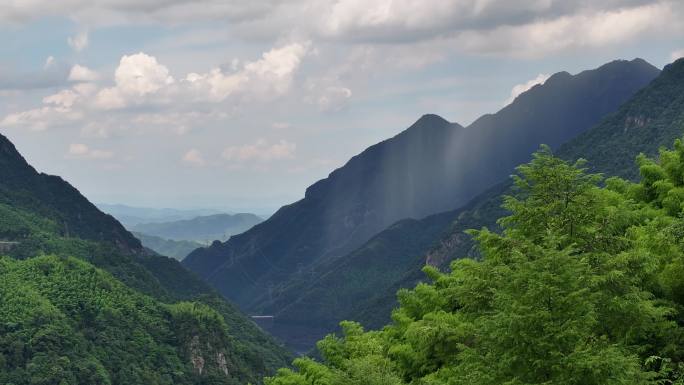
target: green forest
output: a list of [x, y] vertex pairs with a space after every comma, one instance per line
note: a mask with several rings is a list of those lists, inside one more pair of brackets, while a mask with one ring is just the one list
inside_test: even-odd
[[296, 358], [293, 369], [284, 368], [265, 382], [269, 385], [326, 385], [349, 384], [387, 385], [526, 384], [588, 385], [595, 384], [684, 384], [684, 143], [677, 139], [672, 150], [661, 149], [656, 160], [640, 155], [636, 160], [641, 175], [638, 183], [592, 173], [584, 160], [571, 163], [554, 156], [548, 147], [542, 147], [528, 164], [518, 166], [513, 193], [503, 199], [508, 215], [498, 220], [502, 233], [482, 229], [469, 231], [477, 243], [480, 258], [455, 260], [447, 274], [429, 266], [423, 270], [431, 282], [398, 292], [400, 306], [393, 311], [391, 324], [378, 331], [366, 331], [356, 322], [342, 322], [343, 336], [330, 335], [316, 344], [322, 359]]

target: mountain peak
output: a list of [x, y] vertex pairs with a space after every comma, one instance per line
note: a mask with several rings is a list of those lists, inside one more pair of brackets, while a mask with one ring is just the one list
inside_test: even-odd
[[435, 127], [435, 126], [439, 127], [448, 125], [453, 124], [440, 116], [436, 114], [424, 114], [415, 122], [409, 127], [409, 130], [416, 128], [422, 129], [423, 128]]

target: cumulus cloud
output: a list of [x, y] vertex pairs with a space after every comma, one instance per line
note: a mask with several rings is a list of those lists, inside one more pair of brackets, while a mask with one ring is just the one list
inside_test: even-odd
[[231, 162], [246, 162], [250, 161], [267, 162], [276, 160], [289, 159], [294, 158], [296, 150], [296, 144], [283, 140], [272, 144], [263, 139], [259, 139], [256, 143], [239, 146], [231, 146], [226, 148], [222, 153], [222, 158]]
[[110, 159], [114, 155], [112, 151], [93, 149], [86, 145], [81, 143], [74, 143], [70, 145], [67, 154], [67, 158], [80, 159]]
[[530, 80], [524, 83], [515, 85], [511, 90], [509, 98], [505, 101], [504, 105], [507, 105], [511, 103], [521, 94], [529, 90], [536, 85], [543, 84], [551, 76], [548, 74], [540, 74], [535, 78]]
[[163, 88], [174, 83], [174, 78], [170, 76], [168, 68], [158, 63], [155, 57], [154, 57], [141, 52], [133, 55], [124, 55], [120, 60], [119, 65], [115, 72], [115, 86], [100, 90], [96, 96], [95, 101], [95, 106], [104, 109], [108, 109], [123, 108], [130, 104], [143, 102], [145, 96], [151, 94], [155, 94]]
[[84, 100], [89, 100], [95, 91], [96, 87], [93, 83], [79, 83], [72, 87], [47, 96], [42, 99], [43, 107], [7, 114], [0, 122], [0, 127], [24, 127], [34, 131], [42, 131], [52, 126], [61, 126], [82, 120], [85, 116], [85, 110], [74, 108]]
[[[196, 97], [213, 101], [222, 101], [229, 97], [239, 93], [261, 98], [268, 98], [285, 93], [290, 87], [294, 73], [299, 67], [303, 58], [308, 53], [310, 42], [292, 43], [264, 52], [261, 58], [255, 61], [244, 63], [241, 69], [231, 72], [225, 72], [217, 67], [205, 74], [189, 73], [184, 80], [185, 85], [191, 90]], [[237, 68], [240, 64], [234, 63], [230, 67]]]
[[97, 80], [99, 77], [98, 73], [84, 66], [79, 65], [75, 64], [71, 69], [69, 73], [68, 80], [75, 82], [91, 82]]
[[67, 42], [68, 44], [74, 51], [79, 52], [86, 48], [89, 43], [89, 37], [87, 31], [82, 31], [71, 37], [68, 37]]
[[206, 163], [200, 151], [194, 148], [189, 150], [182, 156], [181, 161], [186, 164], [194, 166], [204, 166]]
[[[197, 123], [198, 115], [192, 108], [199, 106], [223, 103], [226, 111], [242, 103], [265, 103], [283, 95], [290, 90], [295, 74], [309, 49], [310, 42], [288, 44], [268, 50], [258, 60], [235, 63], [227, 70], [216, 68], [205, 73], [190, 73], [177, 82], [166, 66], [158, 62], [155, 57], [142, 52], [122, 57], [114, 73], [113, 85], [101, 87], [95, 83], [103, 78], [100, 74], [84, 66], [77, 64], [71, 67], [67, 79], [75, 85], [42, 99], [43, 107], [7, 115], [0, 123], [6, 126], [31, 126], [41, 130], [67, 120], [74, 120], [106, 111], [118, 110], [136, 115], [129, 118], [131, 123], [148, 124], [145, 120], [152, 115], [144, 109], [163, 109], [168, 116], [175, 116], [175, 120], [169, 125], [179, 134], [186, 132], [189, 125], [187, 120], [194, 119]], [[225, 118], [226, 112], [215, 113], [211, 108], [201, 108], [205, 117]], [[109, 131], [100, 124], [96, 130], [90, 130], [108, 136]], [[109, 126], [120, 126], [123, 124], [112, 124]], [[96, 117], [94, 121], [102, 120]]]

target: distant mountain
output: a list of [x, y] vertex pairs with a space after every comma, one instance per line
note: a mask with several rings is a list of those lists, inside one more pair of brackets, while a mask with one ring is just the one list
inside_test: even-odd
[[0, 251], [0, 383], [25, 384], [27, 376], [42, 383], [153, 384], [232, 384], [257, 383], [263, 375], [289, 363], [289, 353], [195, 275], [183, 268], [178, 261], [151, 253], [112, 216], [102, 213], [74, 188], [61, 178], [38, 173], [30, 166], [6, 137], [0, 136]]
[[186, 219], [191, 219], [196, 217], [217, 214], [228, 213], [224, 211], [212, 209], [185, 209], [185, 210], [169, 208], [158, 208], [136, 207], [119, 204], [113, 204], [97, 203], [96, 205], [100, 210], [113, 216], [125, 226], [128, 227], [143, 223], [155, 223], [176, 221]]
[[268, 220], [222, 244], [194, 251], [182, 262], [249, 312], [281, 314], [275, 303], [286, 305], [278, 299], [291, 287], [299, 287], [298, 277], [318, 278], [317, 268], [326, 265], [351, 252], [396, 221], [406, 218], [417, 218], [459, 207], [511, 173], [516, 165], [526, 161], [541, 142], [556, 147], [581, 133], [616, 108], [659, 74], [659, 70], [641, 59], [630, 61], [615, 61], [593, 70], [574, 75], [559, 73], [523, 94], [496, 114], [484, 116], [466, 128], [433, 115], [425, 115], [399, 135], [371, 147], [353, 158], [344, 166], [307, 189], [304, 199], [282, 208]]
[[[398, 289], [412, 287], [425, 276], [420, 270], [426, 263], [446, 268], [454, 259], [478, 255], [470, 238], [464, 231], [473, 228], [497, 229], [496, 219], [508, 214], [501, 208], [502, 196], [509, 193], [512, 183], [506, 180], [474, 198], [469, 204], [459, 209], [427, 217], [418, 221], [402, 221], [381, 232], [361, 247], [337, 262], [317, 271], [318, 279], [297, 288], [298, 293], [284, 303], [273, 305], [283, 310], [274, 314], [282, 321], [276, 334], [285, 334], [289, 329], [317, 331], [318, 336], [334, 329], [339, 319], [354, 319], [373, 329], [388, 323], [391, 310], [396, 303], [395, 294]], [[660, 75], [612, 114], [604, 118], [599, 124], [560, 147], [556, 155], [571, 161], [581, 158], [587, 159], [592, 171], [634, 180], [639, 176], [634, 157], [641, 153], [656, 157], [660, 146], [670, 146], [674, 139], [684, 135], [684, 58], [666, 67]], [[285, 302], [288, 295], [287, 290], [279, 300]], [[378, 279], [368, 279], [369, 271]], [[363, 285], [358, 282], [368, 277]]]
[[159, 237], [136, 232], [132, 234], [141, 241], [143, 246], [148, 248], [161, 255], [168, 256], [180, 261], [184, 258], [191, 252], [196, 249], [205, 246], [198, 242], [183, 240], [180, 241], [167, 239]]
[[168, 239], [177, 240], [188, 240], [208, 244], [215, 240], [225, 241], [233, 235], [242, 233], [257, 224], [263, 222], [263, 219], [253, 214], [245, 213], [237, 214], [218, 214], [207, 216], [201, 216], [190, 219], [169, 222], [155, 223], [146, 223], [135, 225], [130, 227], [133, 231]]

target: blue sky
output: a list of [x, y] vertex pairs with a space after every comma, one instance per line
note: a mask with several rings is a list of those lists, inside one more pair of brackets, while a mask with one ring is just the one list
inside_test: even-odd
[[303, 197], [304, 189], [368, 146], [401, 132], [424, 113], [435, 113], [465, 126], [484, 113], [494, 113], [518, 93], [558, 71], [579, 72], [612, 60], [641, 57], [659, 67], [684, 54], [684, 6], [681, 1], [639, 0], [524, 0], [516, 1], [484, 0], [255, 0], [251, 2], [203, 0], [35, 0], [0, 4], [0, 32], [4, 37], [0, 50], [0, 132], [8, 136], [38, 170], [63, 176], [93, 201], [156, 207], [206, 207], [267, 211]]

